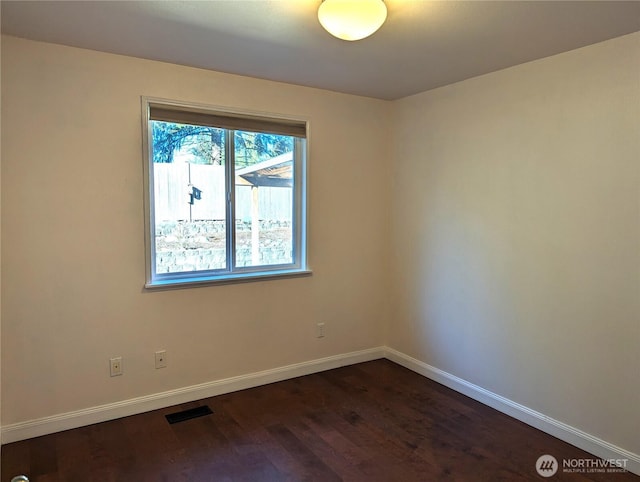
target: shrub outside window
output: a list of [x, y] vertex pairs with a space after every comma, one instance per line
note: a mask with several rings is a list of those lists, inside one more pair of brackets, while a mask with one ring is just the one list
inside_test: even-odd
[[206, 283], [224, 283], [285, 276], [296, 276], [309, 274], [306, 264], [306, 124], [304, 120], [239, 112], [169, 101], [142, 98], [143, 118], [147, 263], [147, 288], [182, 287]]

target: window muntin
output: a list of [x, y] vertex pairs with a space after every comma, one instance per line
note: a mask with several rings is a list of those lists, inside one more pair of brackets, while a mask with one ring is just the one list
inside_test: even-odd
[[147, 186], [147, 284], [148, 288], [209, 282], [227, 282], [252, 278], [306, 274], [305, 223], [305, 177], [306, 125], [304, 121], [226, 112], [189, 105], [143, 99], [145, 127], [145, 175]]

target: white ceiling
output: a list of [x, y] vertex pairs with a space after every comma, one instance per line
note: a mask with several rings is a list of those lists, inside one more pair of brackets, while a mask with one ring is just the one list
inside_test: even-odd
[[2, 33], [32, 39], [115, 53], [384, 99], [394, 99], [640, 30], [640, 1], [455, 1], [387, 0], [388, 20], [375, 35], [357, 42], [346, 42], [333, 38], [320, 27], [316, 14], [320, 0], [128, 1], [10, 1], [2, 0]]

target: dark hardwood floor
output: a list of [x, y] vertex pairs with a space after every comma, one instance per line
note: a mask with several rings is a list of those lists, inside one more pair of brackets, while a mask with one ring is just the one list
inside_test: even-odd
[[[9, 482], [14, 475], [26, 474], [31, 482], [70, 481], [321, 481], [385, 481], [400, 482], [450, 480], [470, 482], [483, 481], [557, 480], [640, 481], [640, 477], [629, 474], [571, 474], [560, 471], [546, 480], [537, 474], [534, 463], [542, 454], [552, 454], [562, 465], [562, 459], [595, 457], [386, 360], [377, 360], [191, 403], [2, 446], [2, 482]], [[169, 425], [164, 415], [208, 403], [214, 414]]]

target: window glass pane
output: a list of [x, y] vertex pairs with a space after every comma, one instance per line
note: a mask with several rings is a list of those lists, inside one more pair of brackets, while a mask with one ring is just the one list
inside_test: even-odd
[[143, 136], [147, 142], [149, 158], [145, 162], [145, 173], [149, 181], [145, 224], [147, 247], [147, 287], [163, 289], [172, 286], [243, 281], [264, 277], [297, 276], [309, 274], [306, 264], [305, 173], [306, 125], [304, 121], [218, 111], [205, 107], [143, 98], [143, 110], [146, 114]]
[[153, 203], [155, 226], [155, 270], [157, 274], [227, 269], [225, 171], [225, 141], [224, 130], [210, 127], [159, 121], [151, 121], [153, 138], [152, 143], [154, 196]]
[[236, 267], [244, 267], [289, 264], [293, 263], [293, 201], [294, 137], [280, 135], [239, 131], [234, 131], [235, 175], [235, 200], [236, 218], [235, 222], [236, 250]]

